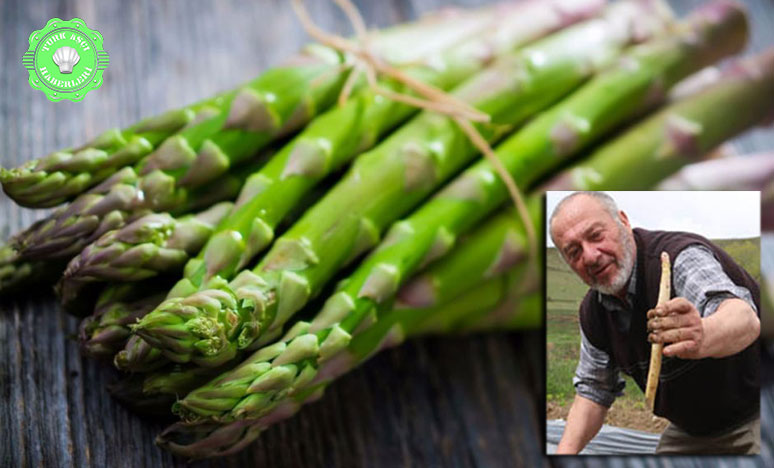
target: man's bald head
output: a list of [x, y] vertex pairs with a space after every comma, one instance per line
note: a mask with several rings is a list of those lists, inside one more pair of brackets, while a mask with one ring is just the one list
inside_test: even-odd
[[599, 192], [575, 192], [561, 201], [554, 210], [549, 221], [550, 236], [562, 257], [576, 274], [588, 285], [606, 294], [620, 295], [625, 293], [625, 287], [633, 268], [636, 249], [631, 227], [625, 213], [619, 210], [615, 202], [609, 195]]
[[579, 197], [583, 198], [587, 198], [591, 201], [598, 203], [602, 209], [606, 211], [614, 221], [619, 221], [619, 209], [614, 199], [609, 195], [603, 192], [589, 191], [578, 191], [569, 195], [560, 201], [554, 209], [549, 220], [549, 227], [552, 240], [556, 245], [556, 239], [554, 239], [553, 227], [553, 221], [567, 205], [572, 205], [573, 201], [577, 202]]

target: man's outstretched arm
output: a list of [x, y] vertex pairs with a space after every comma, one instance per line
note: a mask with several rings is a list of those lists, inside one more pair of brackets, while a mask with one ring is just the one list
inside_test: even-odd
[[664, 355], [679, 357], [684, 359], [721, 358], [738, 353], [754, 342], [760, 333], [760, 322], [758, 316], [748, 303], [740, 299], [735, 298], [723, 300], [712, 315], [702, 318], [696, 308], [686, 299], [678, 297], [649, 312], [649, 326], [652, 331], [651, 341], [656, 342], [669, 343], [664, 349]]
[[576, 394], [575, 398], [569, 413], [565, 429], [557, 449], [557, 454], [578, 454], [586, 445], [599, 431], [604, 421], [608, 408], [582, 396]]
[[715, 313], [703, 319], [704, 335], [703, 345], [700, 354], [706, 357], [713, 357], [718, 358], [733, 355], [743, 350], [753, 343], [760, 334], [760, 321], [756, 313], [747, 302], [735, 298], [724, 300], [720, 305]]
[[678, 357], [685, 359], [718, 358], [734, 355], [753, 343], [760, 333], [760, 323], [750, 290], [734, 284], [724, 271], [712, 252], [704, 246], [691, 246], [682, 251], [675, 260], [673, 272], [675, 297], [664, 305], [648, 312], [648, 326], [651, 332], [650, 341], [668, 344], [664, 349], [664, 355]]

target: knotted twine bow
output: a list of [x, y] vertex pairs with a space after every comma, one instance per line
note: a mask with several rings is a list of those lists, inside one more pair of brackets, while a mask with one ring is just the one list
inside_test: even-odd
[[[333, 0], [348, 18], [356, 34], [356, 41], [325, 32], [314, 23], [305, 7], [303, 0], [292, 0], [291, 4], [303, 27], [310, 36], [320, 43], [335, 50], [348, 53], [354, 60], [350, 72], [339, 96], [338, 102], [341, 106], [348, 98], [359, 76], [365, 74], [370, 91], [389, 99], [445, 115], [455, 121], [471, 142], [485, 157], [503, 181], [525, 227], [529, 246], [530, 261], [535, 262], [537, 258], [537, 243], [535, 231], [521, 192], [513, 178], [496, 155], [487, 141], [474, 126], [473, 122], [489, 123], [491, 119], [489, 115], [437, 88], [412, 77], [380, 58], [371, 48], [367, 29], [360, 13], [350, 0]], [[416, 93], [419, 97], [386, 89], [378, 83], [377, 76], [385, 76], [393, 79]]]

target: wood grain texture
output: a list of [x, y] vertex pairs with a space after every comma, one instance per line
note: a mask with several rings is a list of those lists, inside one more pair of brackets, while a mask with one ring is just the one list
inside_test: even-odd
[[[82, 142], [108, 128], [125, 126], [143, 117], [174, 108], [242, 83], [297, 50], [307, 40], [285, 0], [211, 1], [28, 0], [0, 1], [0, 164], [6, 167]], [[460, 338], [434, 338], [415, 341], [377, 356], [369, 364], [333, 385], [321, 401], [308, 406], [296, 417], [267, 431], [248, 451], [223, 460], [199, 462], [192, 466], [348, 467], [439, 466], [468, 467], [533, 466], [645, 466], [636, 459], [549, 460], [543, 457], [543, 335], [536, 332]], [[115, 376], [111, 369], [80, 357], [73, 338], [78, 321], [59, 312], [47, 291], [32, 299], [0, 304], [0, 467], [94, 467], [181, 466], [185, 463], [154, 447], [153, 438], [163, 425], [137, 417], [110, 399], [105, 387]], [[79, 103], [49, 103], [41, 93], [28, 87], [21, 59], [30, 32], [43, 26], [51, 17], [80, 17], [103, 34], [105, 47], [112, 59], [103, 86]], [[449, 3], [441, 0], [356, 1], [369, 26], [383, 26], [410, 19]], [[749, 3], [753, 28], [751, 52], [774, 44], [774, 3], [761, 0]], [[2, 195], [0, 199], [0, 234], [4, 238], [44, 216], [46, 211], [23, 210]], [[312, 14], [323, 27], [346, 33], [347, 23], [328, 1], [308, 1]], [[756, 130], [733, 142], [739, 152], [774, 148], [772, 131]], [[774, 389], [769, 388], [764, 399], [765, 458], [772, 460]], [[697, 459], [650, 460], [648, 466], [701, 466]], [[749, 458], [725, 466], [765, 466], [764, 460]], [[674, 2], [677, 12], [689, 11], [698, 1]], [[767, 239], [767, 262], [774, 267], [774, 243]], [[452, 3], [475, 6], [487, 0], [467, 0]]]

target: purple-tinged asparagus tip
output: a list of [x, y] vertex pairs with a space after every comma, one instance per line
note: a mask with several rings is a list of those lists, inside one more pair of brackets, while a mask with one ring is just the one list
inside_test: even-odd
[[434, 282], [432, 276], [423, 275], [412, 280], [403, 286], [399, 291], [397, 295], [398, 303], [398, 307], [413, 308], [422, 308], [429, 307], [435, 304], [437, 300]]
[[183, 423], [176, 423], [165, 429], [156, 439], [156, 444], [176, 455], [193, 459], [225, 455], [229, 448], [236, 446], [242, 447], [256, 439], [260, 435], [261, 429], [252, 422], [241, 421], [223, 426], [217, 423], [198, 424], [194, 425]]
[[671, 147], [675, 149], [678, 154], [699, 158], [701, 155], [699, 138], [702, 132], [702, 126], [695, 122], [683, 118], [677, 115], [670, 115], [665, 124], [665, 136]]

